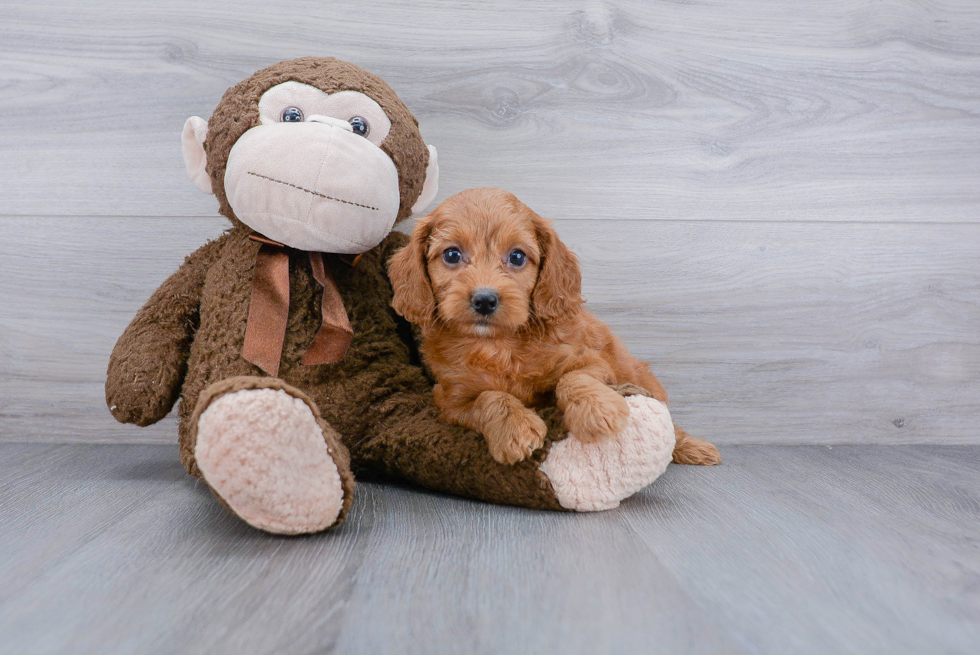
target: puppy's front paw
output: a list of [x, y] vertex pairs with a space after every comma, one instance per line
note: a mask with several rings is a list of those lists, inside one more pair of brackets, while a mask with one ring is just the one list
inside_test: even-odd
[[620, 432], [626, 427], [629, 417], [629, 407], [625, 399], [619, 394], [605, 385], [597, 385], [582, 396], [566, 404], [564, 411], [565, 424], [571, 434], [584, 443], [590, 443], [610, 437]]
[[537, 414], [527, 408], [521, 407], [521, 411], [512, 413], [502, 420], [488, 427], [484, 435], [488, 445], [491, 456], [498, 462], [505, 464], [512, 465], [526, 458], [543, 445], [547, 430], [546, 424]]

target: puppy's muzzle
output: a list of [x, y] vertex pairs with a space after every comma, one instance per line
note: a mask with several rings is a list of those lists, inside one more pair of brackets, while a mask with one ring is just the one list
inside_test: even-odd
[[473, 292], [470, 300], [472, 309], [482, 316], [489, 316], [495, 312], [499, 304], [499, 296], [495, 291], [488, 289], [478, 289]]

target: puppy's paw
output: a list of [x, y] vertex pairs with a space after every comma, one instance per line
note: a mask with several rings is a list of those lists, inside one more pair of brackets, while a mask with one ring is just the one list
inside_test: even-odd
[[530, 456], [534, 451], [542, 446], [547, 432], [546, 424], [537, 414], [522, 406], [520, 411], [511, 413], [501, 420], [488, 427], [484, 435], [488, 445], [491, 456], [498, 462], [505, 464], [512, 465]]
[[629, 407], [624, 397], [605, 385], [598, 384], [586, 393], [567, 404], [564, 409], [564, 418], [565, 424], [571, 434], [584, 443], [592, 443], [615, 435], [626, 427], [629, 417]]

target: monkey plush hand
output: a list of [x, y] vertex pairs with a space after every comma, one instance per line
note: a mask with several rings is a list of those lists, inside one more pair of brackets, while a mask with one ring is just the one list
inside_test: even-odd
[[327, 58], [302, 58], [264, 68], [228, 90], [208, 121], [193, 116], [186, 122], [182, 138], [187, 173], [199, 189], [215, 195], [231, 229], [190, 255], [139, 311], [114, 348], [108, 367], [105, 398], [113, 415], [122, 422], [149, 425], [165, 417], [179, 398], [179, 455], [188, 472], [204, 480], [220, 502], [252, 526], [271, 532], [292, 534], [316, 532], [341, 523], [351, 505], [355, 470], [412, 481], [428, 488], [490, 501], [538, 508], [588, 510], [611, 508], [664, 471], [673, 447], [662, 435], [674, 432], [665, 406], [642, 395], [630, 395], [631, 422], [619, 436], [594, 446], [563, 438], [556, 410], [541, 410], [550, 432], [546, 445], [516, 467], [495, 463], [480, 435], [440, 422], [431, 398], [432, 381], [419, 364], [411, 329], [391, 310], [392, 288], [386, 274], [386, 260], [408, 240], [391, 227], [428, 205], [437, 192], [436, 149], [423, 143], [416, 120], [385, 81], [349, 63]]

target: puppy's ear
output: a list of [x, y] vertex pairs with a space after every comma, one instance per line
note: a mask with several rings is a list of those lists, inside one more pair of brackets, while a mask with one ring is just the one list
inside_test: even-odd
[[389, 277], [394, 291], [392, 306], [396, 312], [412, 323], [424, 325], [432, 320], [435, 314], [435, 301], [427, 271], [427, 248], [434, 218], [430, 215], [419, 219], [411, 235], [409, 243], [389, 259], [388, 268]]
[[577, 310], [581, 304], [581, 274], [576, 257], [560, 240], [550, 221], [534, 216], [533, 222], [541, 251], [541, 261], [539, 266], [538, 279], [532, 292], [531, 305], [535, 315], [543, 320], [553, 320], [562, 318]]

